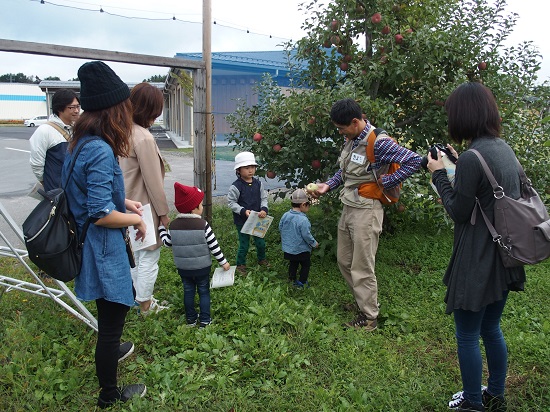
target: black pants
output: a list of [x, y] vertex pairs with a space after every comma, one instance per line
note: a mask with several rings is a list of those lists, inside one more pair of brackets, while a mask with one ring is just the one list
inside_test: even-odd
[[295, 281], [297, 276], [298, 267], [301, 266], [299, 278], [299, 282], [304, 283], [307, 282], [311, 265], [311, 252], [303, 252], [299, 254], [290, 254], [285, 252], [283, 257], [289, 261], [289, 270], [288, 275], [290, 281]]
[[96, 373], [101, 391], [99, 396], [102, 400], [107, 401], [115, 399], [120, 396], [117, 389], [117, 372], [119, 353], [120, 341], [126, 317], [129, 307], [121, 304], [108, 301], [104, 299], [97, 299], [96, 303], [98, 314], [98, 335], [95, 354]]

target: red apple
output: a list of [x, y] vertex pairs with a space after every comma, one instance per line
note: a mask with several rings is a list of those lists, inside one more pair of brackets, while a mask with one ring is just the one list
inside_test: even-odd
[[266, 176], [271, 179], [272, 179], [276, 177], [276, 173], [273, 171], [267, 171]]
[[308, 124], [312, 125], [316, 123], [316, 119], [315, 116], [311, 116], [308, 120]]
[[340, 26], [340, 22], [337, 20], [332, 20], [332, 22], [330, 24], [330, 29], [334, 32], [338, 31], [338, 30]]
[[385, 34], [389, 34], [391, 32], [391, 28], [387, 25], [382, 28], [381, 33], [387, 35]]
[[382, 64], [386, 64], [388, 61], [388, 56], [386, 55], [382, 55], [380, 58], [380, 63]]
[[261, 141], [263, 137], [259, 132], [256, 132], [253, 137], [253, 140], [257, 142]]
[[478, 65], [479, 70], [486, 70], [487, 67], [487, 63], [485, 62], [480, 62]]
[[321, 163], [320, 160], [316, 160], [318, 159], [311, 161], [311, 165], [313, 169], [319, 169], [321, 167]]
[[353, 58], [353, 56], [349, 54], [345, 54], [347, 55], [344, 55], [343, 60], [345, 62], [351, 62]]
[[279, 144], [275, 144], [272, 148], [274, 152], [279, 152], [282, 148], [283, 147]]
[[413, 33], [413, 29], [410, 28], [406, 30], [405, 33], [409, 34]]
[[349, 68], [349, 64], [346, 62], [342, 62], [340, 65], [340, 69], [343, 71], [347, 71]]
[[382, 17], [380, 13], [374, 13], [371, 17], [371, 22], [374, 24], [379, 24], [381, 21]]
[[330, 37], [330, 40], [333, 45], [339, 45], [340, 43], [340, 37], [338, 35], [334, 35]]
[[403, 41], [403, 36], [401, 34], [397, 34], [396, 33], [395, 38], [396, 43], [401, 44]]
[[403, 213], [406, 209], [406, 208], [403, 204], [399, 203], [397, 206], [397, 212], [399, 213]]

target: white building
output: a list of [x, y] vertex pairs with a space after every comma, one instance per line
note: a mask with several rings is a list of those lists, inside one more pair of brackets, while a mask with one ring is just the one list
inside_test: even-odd
[[37, 84], [17, 83], [0, 83], [0, 120], [22, 120], [41, 115], [48, 115], [47, 108], [46, 95]]

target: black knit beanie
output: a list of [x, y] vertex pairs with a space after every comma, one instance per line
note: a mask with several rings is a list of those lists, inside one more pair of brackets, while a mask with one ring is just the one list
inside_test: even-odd
[[106, 109], [122, 102], [130, 97], [130, 91], [128, 87], [116, 74], [111, 68], [101, 61], [94, 61], [86, 63], [79, 68], [78, 75], [81, 84], [80, 99], [81, 106], [84, 111], [94, 111]]

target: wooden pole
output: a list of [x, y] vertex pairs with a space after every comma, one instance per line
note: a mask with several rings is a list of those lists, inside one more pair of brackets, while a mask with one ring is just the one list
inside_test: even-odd
[[204, 214], [204, 218], [212, 225], [212, 153], [213, 131], [212, 118], [211, 81], [212, 77], [211, 73], [212, 69], [211, 42], [212, 13], [211, 6], [211, 0], [203, 0], [203, 59], [205, 64], [206, 84], [206, 94], [205, 98], [206, 104], [206, 137], [201, 144], [204, 144], [205, 168], [205, 183]]

